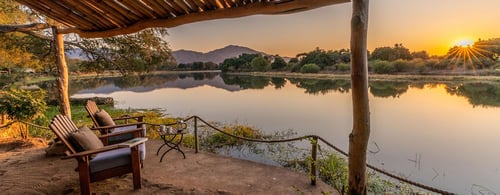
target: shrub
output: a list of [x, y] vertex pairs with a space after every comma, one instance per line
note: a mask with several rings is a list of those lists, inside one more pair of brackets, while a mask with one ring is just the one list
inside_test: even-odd
[[391, 74], [395, 72], [396, 70], [393, 64], [387, 61], [377, 60], [373, 61], [370, 61], [371, 67], [373, 72], [379, 74]]
[[351, 70], [351, 66], [350, 63], [340, 63], [336, 65], [338, 71], [340, 71], [344, 72], [349, 71]]
[[[15, 120], [31, 122], [36, 118], [42, 116], [46, 109], [45, 96], [45, 91], [42, 90], [36, 91], [20, 90], [16, 89], [10, 88], [6, 91], [1, 91], [0, 96], [0, 114], [6, 114], [10, 120]], [[21, 138], [28, 138], [29, 133], [27, 127], [20, 126], [19, 130]]]
[[398, 59], [399, 60], [397, 60], [393, 62], [392, 63], [395, 70], [395, 72], [408, 72], [412, 70], [412, 65], [410, 61]]
[[300, 72], [303, 73], [318, 73], [321, 69], [318, 65], [314, 64], [306, 64], [300, 68]]

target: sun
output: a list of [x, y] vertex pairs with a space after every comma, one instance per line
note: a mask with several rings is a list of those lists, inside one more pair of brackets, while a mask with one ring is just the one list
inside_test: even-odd
[[453, 46], [465, 47], [469, 47], [473, 45], [474, 43], [474, 41], [470, 39], [460, 39], [456, 41], [453, 44]]

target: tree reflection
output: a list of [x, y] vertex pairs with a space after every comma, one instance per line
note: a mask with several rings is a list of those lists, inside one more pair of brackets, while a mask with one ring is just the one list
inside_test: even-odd
[[238, 85], [243, 89], [262, 89], [271, 84], [271, 79], [267, 77], [252, 76], [248, 76], [230, 75], [223, 74], [221, 76], [223, 80], [226, 85]]
[[469, 103], [474, 106], [478, 106], [489, 107], [489, 106], [496, 107], [500, 106], [500, 84], [478, 83], [466, 83], [464, 84], [450, 85], [446, 87], [446, 90], [449, 94], [454, 95], [465, 97], [467, 98]]
[[271, 82], [275, 87], [275, 89], [280, 89], [284, 87], [286, 83], [286, 80], [283, 78], [273, 77], [272, 79], [271, 77]]
[[[318, 95], [332, 92], [349, 93], [351, 88], [351, 82], [347, 79], [315, 79], [293, 78], [228, 75], [211, 72], [206, 73], [194, 73], [149, 75], [105, 78], [79, 79], [70, 80], [69, 94], [71, 96], [83, 90], [94, 89], [110, 86], [105, 89], [100, 89], [101, 93], [117, 91], [116, 87], [120, 88], [118, 91], [136, 87], [141, 87], [140, 91], [148, 91], [166, 87], [168, 83], [178, 80], [193, 79], [184, 81], [181, 87], [190, 88], [208, 84], [204, 81], [212, 80], [220, 76], [225, 84], [218, 87], [229, 90], [235, 90], [233, 85], [240, 86], [238, 90], [245, 89], [262, 89], [268, 86], [274, 86], [275, 90], [283, 88], [287, 85], [287, 81], [298, 88], [305, 89], [304, 93]], [[493, 107], [500, 107], [500, 83], [467, 83], [439, 82], [411, 81], [371, 81], [369, 84], [371, 94], [375, 97], [387, 98], [390, 97], [397, 98], [407, 92], [410, 87], [418, 89], [442, 87], [444, 85], [448, 94], [467, 98], [470, 104], [474, 106]], [[47, 91], [47, 98], [57, 100], [57, 89], [55, 81], [37, 83], [39, 86]], [[169, 87], [177, 87], [169, 85]]]
[[407, 91], [409, 87], [409, 83], [407, 82], [403, 82], [383, 81], [373, 81], [369, 83], [370, 88], [370, 92], [376, 97], [381, 97], [385, 98], [390, 97], [397, 98], [401, 95], [407, 92]]
[[326, 94], [333, 91], [342, 93], [346, 93], [350, 91], [351, 85], [350, 81], [342, 79], [336, 80], [313, 79], [300, 79], [294, 78], [296, 79], [289, 79], [291, 83], [296, 85], [298, 88], [302, 88], [306, 89], [305, 93], [312, 94], [316, 95], [320, 93], [322, 94]]

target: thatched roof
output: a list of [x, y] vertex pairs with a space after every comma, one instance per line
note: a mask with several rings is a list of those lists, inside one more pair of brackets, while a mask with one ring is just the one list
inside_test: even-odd
[[173, 27], [189, 23], [207, 20], [226, 18], [231, 18], [262, 14], [284, 14], [308, 10], [324, 6], [340, 3], [348, 2], [351, 0], [81, 0], [77, 1], [71, 0], [16, 0], [19, 2], [69, 27], [60, 31], [60, 33], [77, 33], [84, 37], [105, 37], [136, 32], [146, 28], [155, 27]]

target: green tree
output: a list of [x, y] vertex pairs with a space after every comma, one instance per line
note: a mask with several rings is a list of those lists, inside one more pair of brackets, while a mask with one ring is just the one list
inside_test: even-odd
[[[15, 88], [10, 88], [5, 91], [0, 91], [0, 114], [3, 114], [7, 115], [9, 119], [14, 120], [30, 122], [37, 117], [42, 116], [46, 109], [45, 96], [45, 91], [41, 90], [37, 91], [32, 91], [13, 89]], [[19, 130], [20, 132], [20, 136], [25, 139], [28, 138], [29, 134], [27, 125], [21, 126]]]
[[271, 69], [276, 70], [280, 70], [286, 67], [287, 65], [287, 64], [283, 58], [282, 59], [279, 55], [275, 55], [277, 56], [274, 56], [274, 60], [271, 64]]
[[417, 58], [424, 59], [429, 59], [429, 57], [428, 53], [424, 50], [421, 51], [415, 52], [410, 53], [412, 54], [411, 55], [413, 59]]
[[333, 56], [324, 50], [317, 48], [316, 49], [308, 53], [304, 54], [301, 55], [305, 56], [300, 60], [300, 64], [302, 65], [309, 64], [314, 64], [318, 65], [321, 69], [324, 69], [325, 67], [334, 65], [335, 61]]
[[252, 70], [255, 71], [260, 72], [264, 72], [268, 71], [271, 67], [270, 68], [270, 63], [267, 59], [262, 56], [258, 56], [258, 57], [253, 58], [250, 64], [251, 64]]
[[379, 60], [392, 61], [399, 59], [407, 60], [411, 60], [412, 56], [408, 48], [404, 47], [402, 44], [395, 44], [395, 46], [391, 48], [392, 47], [383, 47], [375, 48], [373, 52], [371, 54], [371, 59], [375, 60]]

